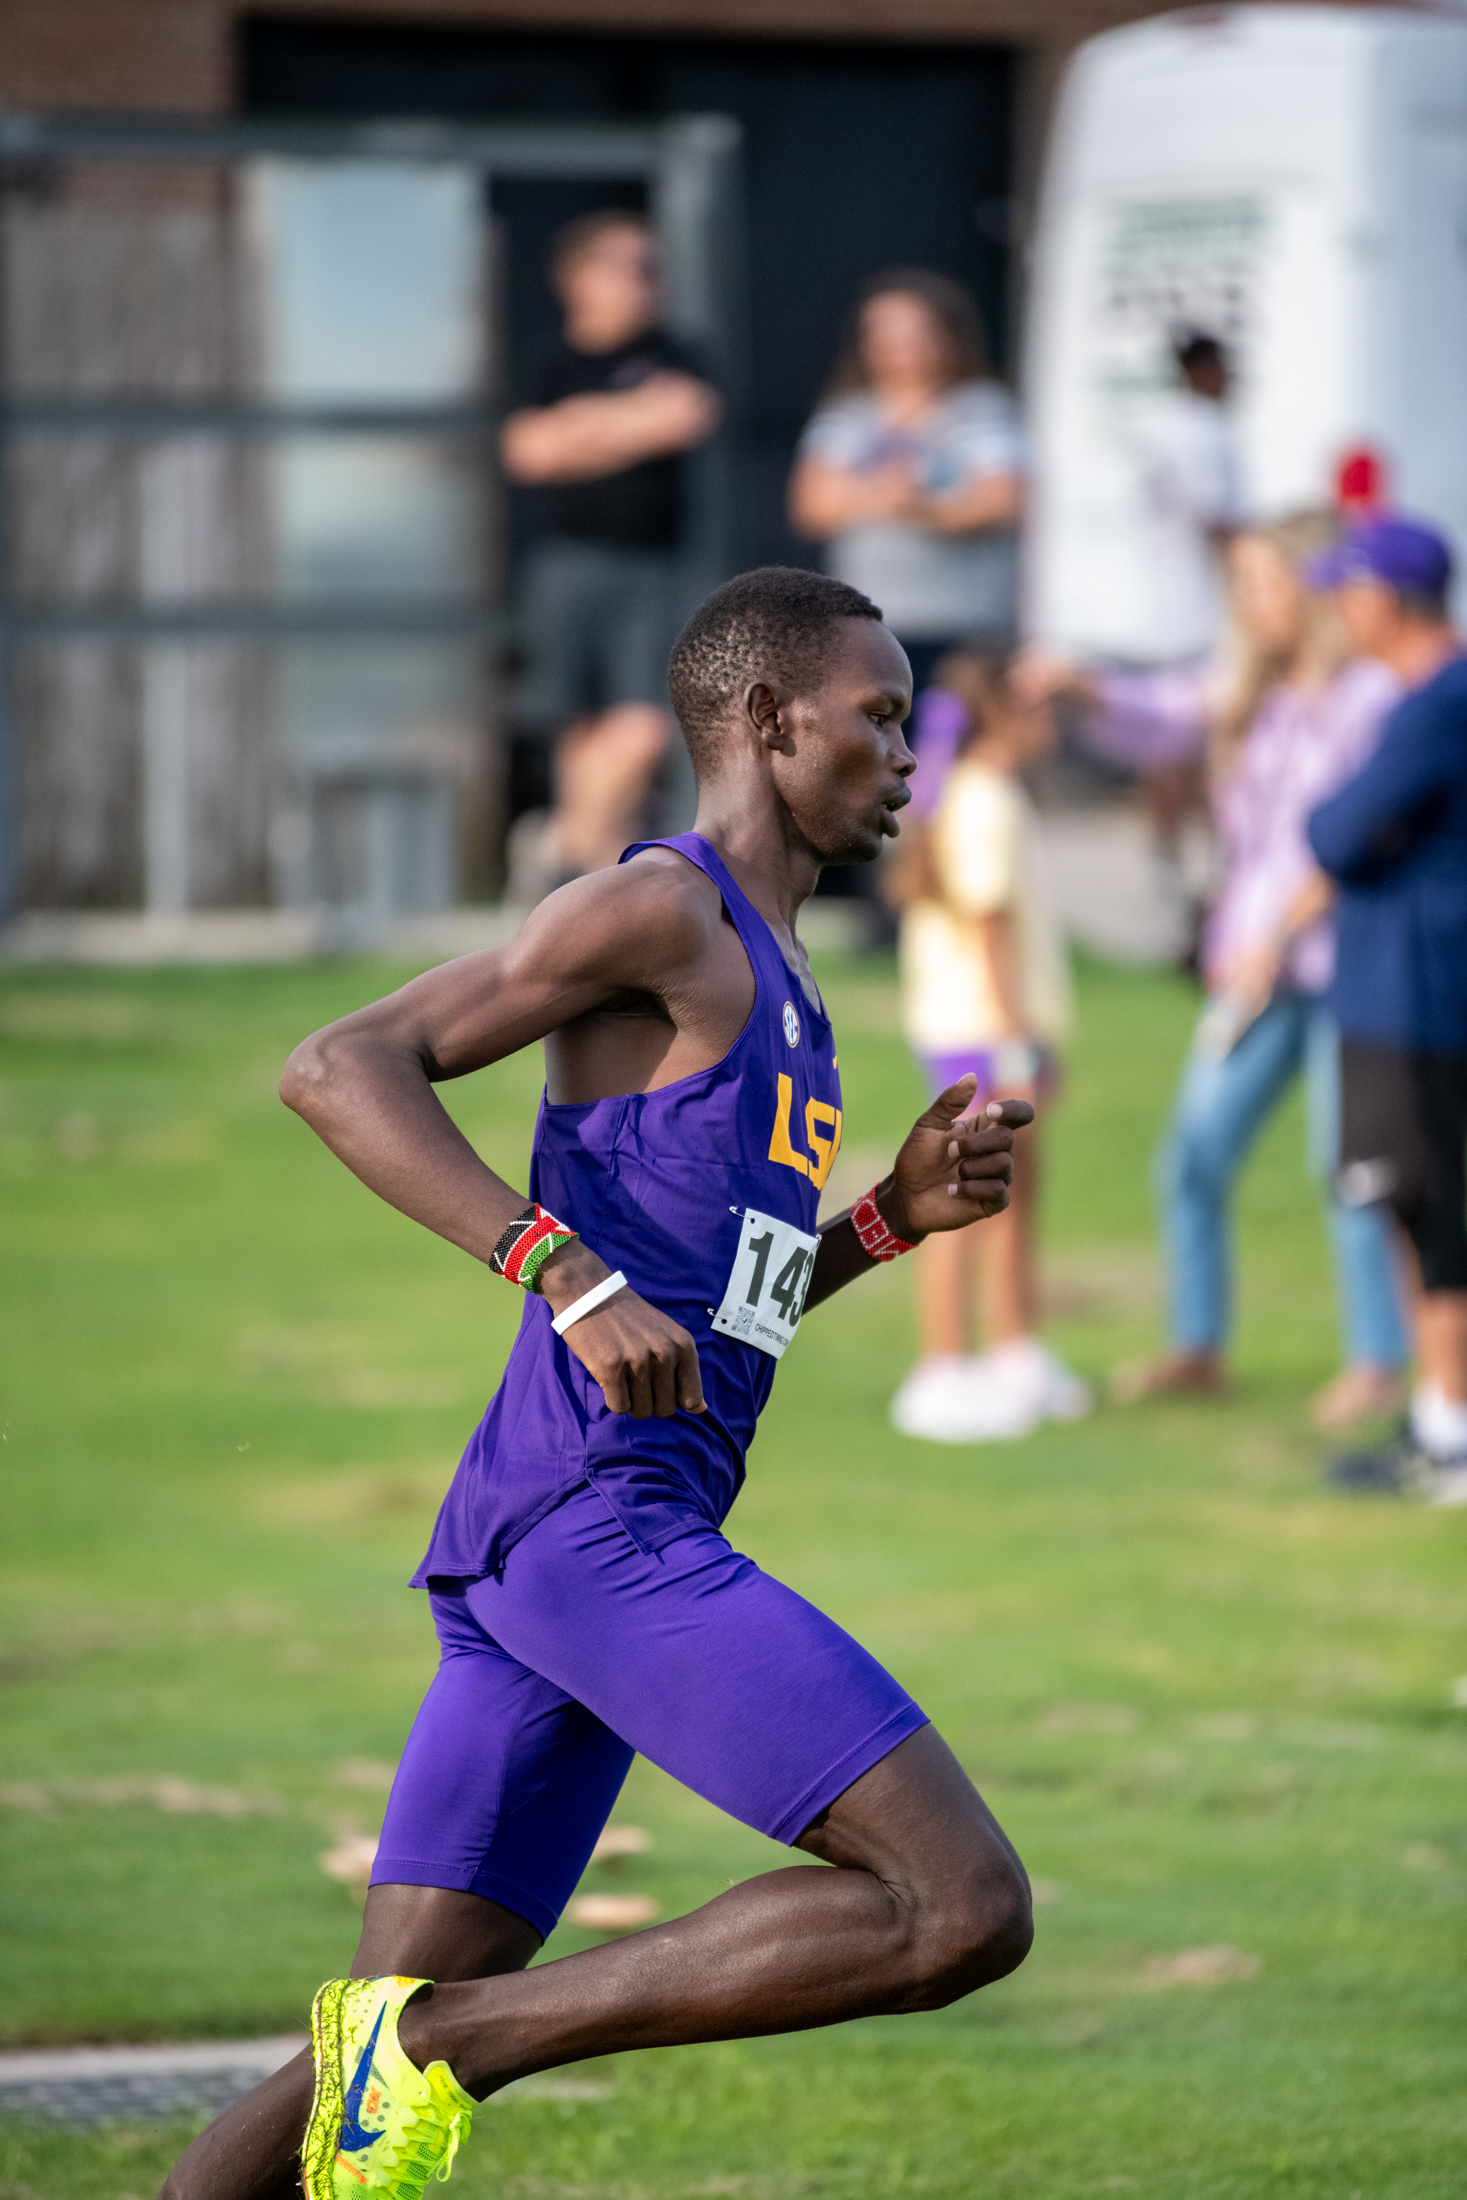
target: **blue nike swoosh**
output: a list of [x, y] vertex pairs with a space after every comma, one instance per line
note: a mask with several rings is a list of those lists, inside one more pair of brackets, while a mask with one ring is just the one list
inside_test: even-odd
[[361, 2105], [368, 2083], [373, 2056], [385, 2013], [385, 2007], [379, 2013], [371, 2035], [360, 2055], [353, 2078], [345, 2094], [342, 2125], [338, 2145], [339, 2151], [346, 2152], [362, 2151], [382, 2137], [382, 2132], [364, 2132], [359, 2121]]

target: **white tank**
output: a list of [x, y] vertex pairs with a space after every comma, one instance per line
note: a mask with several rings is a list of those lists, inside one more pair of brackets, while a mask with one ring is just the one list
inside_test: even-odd
[[1080, 48], [1064, 85], [1049, 151], [1036, 245], [1026, 380], [1036, 475], [1027, 583], [1027, 626], [1042, 640], [1096, 656], [1151, 663], [1193, 655], [1209, 641], [1159, 587], [1142, 477], [1146, 424], [1175, 382], [1169, 339], [1181, 326], [1205, 330], [1228, 343], [1237, 377], [1231, 403], [1245, 508], [1260, 519], [1337, 501], [1342, 467], [1354, 456], [1356, 478], [1382, 463], [1391, 504], [1436, 522], [1467, 554], [1467, 22], [1393, 9], [1245, 6], [1195, 9], [1101, 35]]

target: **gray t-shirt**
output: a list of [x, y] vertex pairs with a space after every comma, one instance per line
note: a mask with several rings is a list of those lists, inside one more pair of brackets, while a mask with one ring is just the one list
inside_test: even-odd
[[[909, 524], [883, 521], [848, 527], [825, 544], [825, 570], [868, 594], [880, 607], [895, 634], [915, 640], [1013, 632], [1017, 611], [1017, 538], [1011, 529], [995, 529], [960, 535], [935, 533]], [[814, 415], [801, 438], [800, 454], [856, 473], [903, 461], [912, 466], [920, 485], [938, 494], [974, 477], [1024, 471], [1025, 443], [1016, 408], [1008, 392], [995, 382], [969, 381], [946, 391], [919, 427], [895, 427], [884, 418], [874, 394], [857, 391]]]

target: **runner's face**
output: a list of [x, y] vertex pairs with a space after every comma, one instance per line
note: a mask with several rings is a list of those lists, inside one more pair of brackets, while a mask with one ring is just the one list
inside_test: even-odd
[[779, 791], [798, 829], [823, 863], [870, 862], [899, 830], [896, 814], [911, 799], [905, 782], [917, 765], [901, 730], [912, 699], [911, 671], [902, 647], [882, 623], [866, 618], [841, 620], [842, 635], [818, 693], [787, 705], [787, 721], [795, 737], [792, 753], [775, 758]]

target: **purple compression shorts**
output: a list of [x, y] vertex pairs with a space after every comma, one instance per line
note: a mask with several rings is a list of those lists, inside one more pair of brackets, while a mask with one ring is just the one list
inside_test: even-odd
[[791, 1844], [828, 1804], [927, 1720], [924, 1713], [875, 1660], [830, 1619], [737, 1553], [715, 1528], [697, 1527], [651, 1554], [641, 1552], [592, 1485], [584, 1482], [511, 1548], [500, 1573], [431, 1597], [442, 1659], [407, 1743], [389, 1802], [372, 1881], [467, 1890], [510, 1908], [547, 1937], [576, 1886], [637, 1752], [730, 1814], [778, 1840]]

